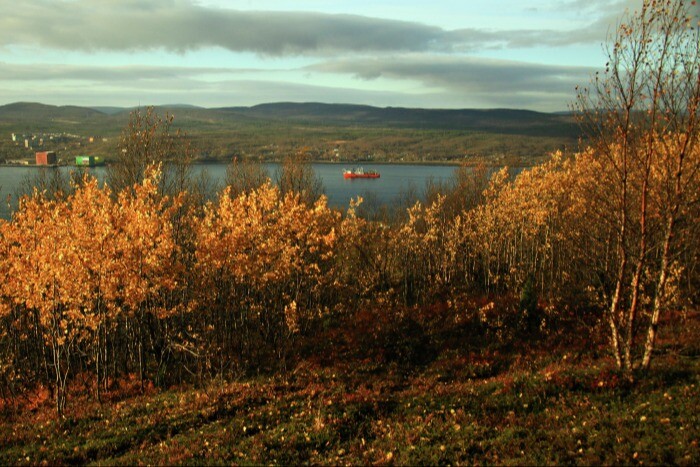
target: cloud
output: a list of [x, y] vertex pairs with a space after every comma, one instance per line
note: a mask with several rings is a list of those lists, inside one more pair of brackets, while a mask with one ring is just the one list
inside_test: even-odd
[[236, 52], [250, 52], [267, 56], [304, 55], [327, 55], [339, 52], [445, 52], [471, 50], [504, 45], [519, 47], [600, 41], [599, 28], [582, 28], [577, 31], [487, 31], [475, 29], [449, 30], [421, 23], [343, 14], [330, 14], [309, 12], [245, 11], [203, 6], [188, 0], [28, 0], [16, 2], [0, 1], [8, 4], [0, 17], [0, 45], [32, 45], [55, 49], [85, 51], [130, 51], [160, 49], [182, 52], [210, 47], [219, 47]]
[[[204, 5], [192, 0], [29, 0], [18, 1], [0, 0], [0, 58], [0, 88], [7, 101], [18, 100], [20, 95], [51, 102], [62, 96], [77, 102], [121, 103], [135, 96], [146, 102], [152, 97], [159, 103], [186, 102], [208, 106], [266, 102], [277, 100], [356, 102], [382, 106], [399, 105], [434, 107], [518, 107], [545, 110], [563, 110], [573, 97], [575, 84], [586, 84], [593, 69], [546, 65], [469, 57], [493, 49], [520, 49], [581, 44], [600, 44], [624, 5], [633, 10], [641, 0], [618, 0], [609, 5], [609, 0], [571, 0], [549, 3], [544, 8], [552, 18], [566, 18], [548, 29], [521, 29], [498, 30], [479, 28], [447, 29], [423, 23], [344, 14], [291, 11], [248, 11]], [[302, 57], [293, 59], [265, 61], [261, 69], [217, 67], [228, 59], [219, 49], [268, 57]], [[158, 53], [198, 51], [217, 48], [210, 54], [193, 54], [182, 61], [171, 56], [169, 62], [190, 66], [156, 66]], [[28, 64], [10, 63], [20, 57], [23, 63], [32, 61], [32, 52], [39, 50], [36, 60], [60, 61], [64, 50], [75, 64], [99, 57], [90, 65]], [[353, 90], [346, 77], [378, 81]], [[121, 64], [139, 60], [143, 65], [103, 66], [112, 57], [119, 57]], [[245, 63], [256, 63], [244, 54]], [[209, 67], [197, 66], [205, 61]]]
[[214, 46], [234, 51], [249, 51], [264, 55], [284, 55], [324, 53], [335, 50], [366, 51], [391, 50], [423, 50], [442, 35], [442, 29], [410, 22], [376, 19], [353, 15], [333, 15], [316, 13], [243, 11], [202, 7], [185, 0], [126, 1], [104, 0], [25, 0], [3, 9], [3, 14], [0, 18], [0, 45], [31, 44], [60, 49], [87, 51], [105, 50], [122, 51], [160, 48], [180, 52]]
[[[66, 65], [60, 64], [20, 64], [0, 62], [0, 81], [41, 81], [62, 80], [108, 82], [130, 82], [150, 80], [164, 80], [200, 77], [206, 75], [242, 75], [261, 72], [259, 69], [231, 68], [156, 66], [139, 65], [119, 66]], [[274, 70], [265, 69], [266, 73], [274, 72]]]
[[[270, 80], [248, 79], [225, 79], [214, 82], [194, 82], [190, 78], [184, 77], [180, 79], [161, 81], [149, 81], [145, 83], [127, 83], [114, 86], [86, 86], [82, 83], [65, 84], [54, 81], [24, 83], [19, 91], [5, 85], [0, 86], [0, 102], [33, 101], [57, 105], [71, 104], [88, 106], [105, 105], [109, 106], [164, 105], [182, 102], [212, 108], [232, 106], [246, 106], [269, 102], [289, 101], [294, 102], [339, 102], [354, 103], [378, 106], [407, 106], [406, 95], [399, 92], [361, 90], [345, 87], [335, 87]], [[422, 107], [435, 103], [434, 97], [426, 98], [419, 97], [411, 101], [413, 106]]]
[[633, 11], [640, 4], [639, 0], [574, 0], [567, 2], [554, 4], [548, 8], [554, 12], [556, 16], [562, 19], [569, 17], [581, 23], [581, 17], [589, 18], [582, 27], [567, 29], [521, 29], [499, 30], [477, 29], [473, 28], [444, 31], [444, 41], [461, 51], [469, 51], [485, 49], [510, 48], [526, 48], [542, 46], [556, 47], [586, 44], [599, 44], [603, 42], [620, 17], [626, 10]]
[[[279, 100], [357, 102], [380, 106], [397, 105], [436, 107], [517, 107], [549, 111], [564, 110], [573, 98], [575, 85], [586, 84], [594, 70], [590, 68], [546, 65], [501, 60], [429, 54], [404, 54], [392, 58], [360, 57], [324, 61], [295, 70], [284, 70], [162, 66], [134, 65], [130, 66], [64, 65], [49, 64], [33, 65], [0, 63], [0, 85], [10, 92], [18, 90], [46, 102], [67, 92], [84, 96], [79, 100], [113, 104], [123, 101], [129, 94], [148, 100], [149, 96], [160, 99], [156, 103], [189, 102], [207, 106], [224, 106], [236, 102], [255, 103]], [[372, 90], [346, 88], [321, 84], [334, 82], [333, 75], [349, 76], [364, 80], [380, 80]], [[298, 77], [305, 76], [306, 83], [283, 83], [291, 73]], [[395, 81], [405, 81], [409, 86], [396, 86]], [[13, 98], [7, 97], [8, 101], [19, 100], [20, 96]], [[105, 102], [105, 95], [115, 100]], [[410, 87], [411, 81], [420, 85]]]
[[429, 89], [478, 102], [483, 106], [517, 106], [547, 110], [565, 110], [567, 102], [573, 98], [575, 85], [586, 84], [595, 70], [587, 67], [573, 67], [546, 65], [500, 60], [464, 57], [425, 55], [406, 55], [389, 59], [349, 59], [329, 61], [309, 66], [305, 69], [311, 71], [325, 73], [350, 74], [362, 79], [376, 79], [380, 77], [395, 80], [411, 80], [419, 82]]

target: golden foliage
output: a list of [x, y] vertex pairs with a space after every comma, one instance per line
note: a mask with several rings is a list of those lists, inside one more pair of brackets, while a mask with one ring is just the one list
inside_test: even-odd
[[201, 285], [200, 290], [206, 291], [202, 300], [210, 303], [217, 300], [217, 294], [224, 294], [230, 306], [253, 310], [270, 315], [286, 314], [285, 322], [290, 330], [298, 329], [298, 316], [307, 316], [319, 311], [313, 301], [327, 285], [327, 272], [333, 259], [339, 215], [329, 209], [324, 195], [308, 208], [294, 191], [282, 195], [279, 189], [268, 182], [256, 189], [231, 198], [228, 188], [221, 194], [216, 204], [210, 203], [205, 209], [203, 218], [197, 230], [196, 269]]

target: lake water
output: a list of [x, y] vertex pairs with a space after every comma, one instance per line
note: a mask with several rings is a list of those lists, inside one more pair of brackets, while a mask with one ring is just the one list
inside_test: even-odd
[[[330, 206], [345, 210], [351, 198], [362, 197], [383, 204], [391, 204], [398, 201], [402, 194], [411, 192], [422, 196], [427, 181], [431, 178], [435, 181], [448, 181], [453, 175], [456, 167], [440, 165], [418, 165], [402, 164], [398, 165], [380, 164], [362, 164], [364, 170], [373, 170], [382, 174], [380, 179], [343, 179], [343, 168], [351, 169], [353, 165], [333, 164], [312, 164], [313, 169], [322, 181]], [[73, 167], [46, 168], [15, 166], [0, 166], [0, 194], [2, 201], [0, 208], [0, 217], [9, 218], [10, 209], [5, 201], [9, 194], [14, 199], [19, 190], [27, 187], [30, 181], [41, 175], [51, 177], [54, 171], [58, 171], [64, 175], [71, 171], [82, 170], [93, 174], [103, 181], [105, 174], [105, 167], [77, 169]], [[227, 164], [199, 164], [194, 166], [194, 176], [206, 171], [209, 179], [219, 187], [222, 187], [225, 179]], [[273, 179], [279, 164], [265, 164], [269, 174]]]

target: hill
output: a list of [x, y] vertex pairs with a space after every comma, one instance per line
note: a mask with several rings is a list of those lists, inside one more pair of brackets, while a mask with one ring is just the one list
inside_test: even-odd
[[0, 119], [7, 121], [33, 121], [62, 119], [69, 120], [84, 120], [104, 117], [105, 114], [97, 110], [89, 108], [76, 106], [54, 106], [37, 103], [23, 102], [9, 104], [0, 107]]
[[[234, 155], [254, 156], [265, 160], [278, 159], [285, 153], [296, 151], [303, 147], [317, 160], [420, 161], [510, 163], [526, 165], [544, 157], [548, 152], [575, 145], [578, 137], [578, 128], [570, 115], [508, 109], [419, 109], [392, 107], [382, 108], [363, 105], [283, 102], [244, 107], [204, 108], [181, 104], [155, 107], [160, 115], [170, 114], [175, 117], [173, 127], [183, 129], [196, 144], [203, 158], [229, 160]], [[113, 138], [113, 144], [100, 146], [101, 156], [109, 158], [116, 149], [116, 138], [126, 125], [132, 108], [102, 107], [54, 106], [36, 103], [19, 102], [0, 106], [0, 129], [9, 132], [59, 132]]]
[[270, 119], [285, 119], [312, 124], [345, 126], [349, 125], [400, 128], [427, 129], [466, 130], [508, 134], [560, 136], [573, 136], [577, 130], [571, 118], [567, 115], [543, 113], [525, 110], [501, 109], [421, 109], [394, 107], [380, 108], [360, 105], [313, 103], [273, 103], [247, 107], [236, 107], [217, 109], [223, 112], [234, 112], [238, 114]]
[[[569, 114], [553, 114], [524, 110], [502, 109], [422, 109], [391, 107], [382, 108], [362, 105], [312, 103], [271, 103], [247, 107], [205, 108], [181, 104], [155, 107], [161, 113], [177, 114], [191, 120], [230, 122], [253, 119], [330, 126], [360, 126], [417, 129], [438, 129], [482, 131], [495, 133], [528, 135], [535, 134], [569, 137], [577, 134], [577, 129]], [[37, 103], [20, 102], [0, 106], [0, 120], [7, 121], [77, 120], [86, 122], [92, 119], [108, 119], [127, 114], [136, 108], [104, 107], [54, 106]]]

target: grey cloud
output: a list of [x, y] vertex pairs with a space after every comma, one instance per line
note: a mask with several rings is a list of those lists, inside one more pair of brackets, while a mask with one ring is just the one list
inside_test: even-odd
[[455, 51], [472, 50], [501, 44], [523, 46], [600, 41], [597, 28], [580, 30], [573, 33], [558, 31], [485, 31], [470, 29], [451, 31], [420, 23], [367, 17], [355, 15], [336, 15], [308, 12], [247, 11], [200, 6], [189, 0], [120, 1], [116, 0], [24, 0], [6, 6], [0, 19], [0, 45], [27, 44], [58, 49], [87, 51], [104, 50], [122, 51], [160, 48], [180, 52], [215, 46], [238, 52], [243, 51], [272, 56], [293, 55], [325, 55], [340, 51], [361, 52], [396, 52]]
[[296, 102], [348, 102], [379, 106], [395, 105], [407, 105], [407, 96], [401, 92], [372, 91], [341, 87], [331, 87], [319, 85], [270, 81], [232, 80], [219, 83], [211, 90], [213, 99], [219, 99], [222, 95], [227, 98], [231, 98], [242, 105], [253, 105], [265, 102], [289, 101]]
[[4, 10], [0, 20], [0, 44], [35, 44], [47, 47], [74, 50], [133, 50], [159, 48], [175, 51], [184, 51], [211, 46], [218, 46], [234, 51], [249, 51], [266, 55], [321, 53], [337, 50], [366, 51], [397, 50], [422, 50], [438, 39], [443, 31], [439, 28], [408, 22], [376, 19], [352, 15], [332, 15], [316, 13], [242, 11], [201, 7], [186, 0], [157, 0], [152, 2], [99, 0], [54, 1], [42, 0], [21, 1]]
[[573, 99], [575, 86], [587, 83], [595, 70], [591, 68], [556, 66], [486, 59], [437, 56], [410, 55], [391, 59], [355, 59], [330, 61], [314, 65], [306, 68], [313, 71], [327, 73], [350, 74], [362, 79], [374, 79], [381, 76], [389, 79], [410, 80], [418, 81], [429, 88], [438, 89], [456, 96], [467, 96], [471, 98], [483, 100], [487, 106], [499, 103], [509, 107], [518, 104], [530, 108], [545, 108], [541, 103], [543, 98], [551, 102], [552, 107], [548, 110], [563, 110], [568, 102]]
[[[313, 73], [349, 75], [368, 81], [382, 77], [394, 80], [409, 80], [423, 83], [425, 91], [418, 93], [355, 90], [304, 84], [253, 80], [259, 70], [269, 78], [270, 70], [223, 68], [199, 68], [156, 66], [136, 66], [114, 67], [62, 65], [27, 65], [0, 63], [0, 88], [18, 88], [45, 101], [76, 91], [84, 95], [77, 102], [82, 102], [89, 94], [94, 102], [101, 102], [106, 95], [123, 101], [122, 96], [141, 96], [144, 102], [148, 97], [169, 96], [159, 103], [187, 101], [201, 105], [227, 105], [240, 102], [257, 103], [278, 100], [357, 102], [375, 105], [392, 105], [438, 107], [518, 107], [542, 110], [563, 110], [572, 99], [575, 85], [587, 83], [594, 70], [581, 67], [551, 66], [516, 62], [422, 54], [409, 54], [390, 59], [362, 58], [326, 61], [296, 71], [310, 74], [309, 83], [313, 83]], [[17, 95], [6, 99], [12, 102], [21, 98]]]
[[[111, 82], [154, 80], [163, 80], [189, 78], [194, 78], [204, 75], [241, 75], [263, 71], [258, 69], [232, 68], [184, 67], [133, 65], [125, 66], [100, 66], [78, 65], [42, 64], [19, 64], [0, 62], [0, 81], [36, 81], [65, 80]], [[272, 70], [263, 70], [268, 73]]]
[[[418, 93], [381, 90], [374, 91], [337, 87], [308, 84], [252, 79], [248, 73], [256, 71], [216, 68], [194, 69], [174, 67], [113, 67], [105, 69], [98, 67], [58, 65], [11, 65], [0, 63], [0, 101], [35, 100], [48, 103], [66, 103], [93, 105], [133, 105], [137, 103], [160, 104], [186, 102], [204, 106], [251, 105], [263, 102], [288, 101], [352, 102], [378, 106], [437, 107], [453, 108], [458, 107], [517, 107], [548, 111], [564, 110], [573, 97], [573, 86], [586, 79], [589, 69], [551, 67], [508, 62], [428, 56], [407, 56], [389, 60], [336, 61], [323, 63], [304, 69], [309, 73], [330, 73], [351, 74], [368, 80], [380, 76], [392, 79], [416, 80], [426, 84], [428, 89]], [[217, 79], [200, 79], [204, 73], [209, 77], [216, 73]]]
[[372, 91], [262, 80], [247, 80], [224, 80], [219, 82], [187, 87], [187, 82], [149, 83], [147, 87], [141, 86], [135, 87], [121, 86], [107, 93], [100, 88], [75, 85], [62, 85], [54, 87], [51, 83], [35, 83], [18, 94], [0, 85], [0, 102], [35, 101], [51, 104], [62, 105], [68, 102], [79, 105], [113, 105], [122, 106], [171, 104], [177, 102], [185, 102], [207, 107], [221, 107], [237, 105], [254, 105], [267, 102], [284, 101], [309, 102], [348, 102], [379, 106], [409, 106], [428, 107], [447, 102], [454, 104], [454, 100], [436, 100], [435, 96], [428, 99], [420, 96], [407, 99], [406, 95], [398, 92]]
[[582, 44], [599, 44], [605, 41], [609, 33], [613, 32], [621, 16], [628, 12], [633, 12], [641, 7], [643, 0], [570, 0], [551, 3], [548, 7], [529, 9], [534, 11], [547, 10], [555, 11], [560, 16], [580, 20], [584, 18], [587, 22], [584, 27], [568, 30], [525, 29], [504, 31], [465, 30], [457, 30], [449, 33], [458, 37], [453, 40], [458, 41], [461, 36], [467, 42], [470, 36], [476, 35], [475, 42], [500, 48], [526, 48], [540, 45], [547, 46], [564, 46]]
[[590, 13], [604, 11], [614, 11], [616, 15], [627, 8], [631, 10], [641, 5], [643, 0], [567, 0], [556, 3], [552, 8], [562, 12], [572, 12], [577, 14], [584, 13]]
[[623, 8], [609, 10], [613, 12], [591, 20], [585, 27], [569, 30], [537, 29], [524, 29], [501, 31], [474, 29], [460, 29], [444, 33], [444, 41], [463, 51], [469, 51], [473, 49], [490, 48], [526, 48], [538, 46], [551, 46], [555, 47], [582, 44], [603, 43], [611, 29], [616, 24], [616, 20]]

